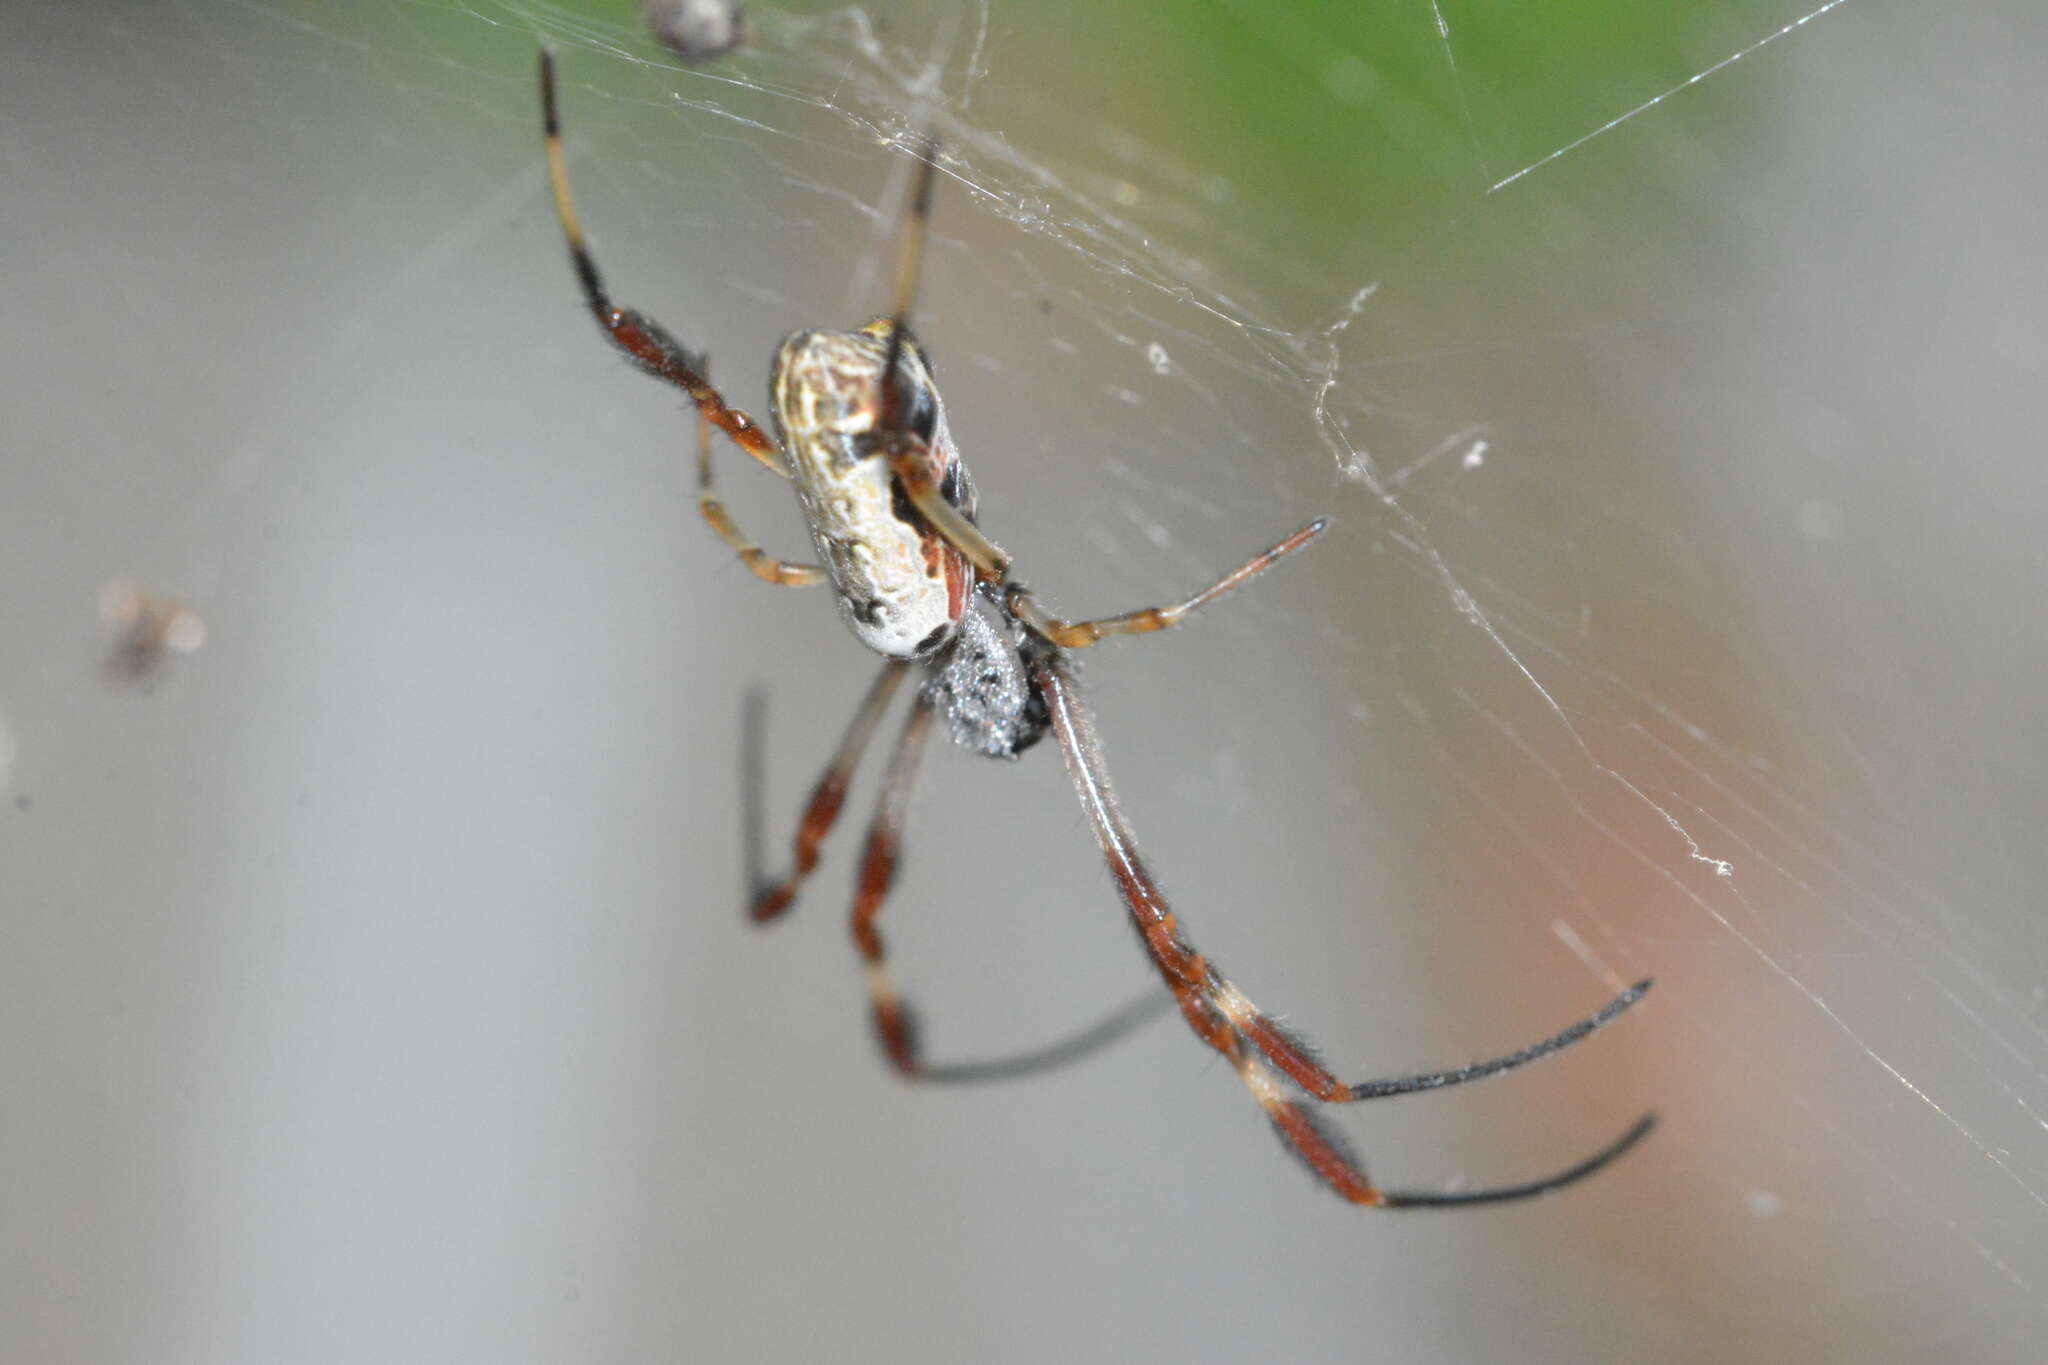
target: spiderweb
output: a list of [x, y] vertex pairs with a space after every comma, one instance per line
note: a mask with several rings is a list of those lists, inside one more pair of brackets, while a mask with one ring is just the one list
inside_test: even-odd
[[[1416, 0], [1355, 4], [754, 6], [744, 53], [686, 70], [646, 39], [627, 5], [30, 2], [0, 20], [0, 274], [10, 452], [0, 479], [10, 603], [0, 660], [0, 839], [11, 884], [0, 990], [8, 1358], [745, 1358], [2026, 1360], [2048, 1283], [2042, 677], [2035, 420], [2040, 16], [2018, 3], [1955, 13], [1875, 0], [1526, 7]], [[713, 378], [758, 416], [771, 347], [797, 325], [854, 325], [882, 307], [911, 144], [936, 131], [944, 170], [917, 316], [995, 536], [1054, 610], [1081, 616], [1170, 599], [1320, 513], [1332, 534], [1179, 632], [1090, 650], [1083, 677], [1135, 827], [1196, 940], [1355, 1079], [1452, 1064], [1535, 1040], [1644, 974], [1660, 984], [1640, 1009], [1561, 1059], [1488, 1086], [1337, 1116], [1377, 1175], [1399, 1187], [1505, 1182], [1569, 1164], [1653, 1107], [1663, 1128], [1616, 1169], [1556, 1199], [1477, 1215], [1360, 1217], [1287, 1168], [1231, 1078], [1170, 1020], [1087, 1065], [1013, 1088], [905, 1091], [872, 1058], [840, 917], [867, 785], [792, 924], [763, 938], [740, 923], [742, 694], [766, 687], [759, 753], [769, 860], [872, 669], [820, 597], [764, 589], [696, 524], [682, 405], [612, 357], [578, 308], [540, 174], [532, 54], [558, 49], [571, 175], [614, 292], [712, 353]], [[939, 1059], [1042, 1044], [1145, 990], [1146, 976], [1051, 755], [1009, 767], [934, 754], [886, 932]], [[124, 575], [203, 614], [207, 645], [141, 680], [108, 681], [94, 594]], [[728, 451], [719, 474], [734, 515], [772, 551], [802, 557], [788, 494]]]

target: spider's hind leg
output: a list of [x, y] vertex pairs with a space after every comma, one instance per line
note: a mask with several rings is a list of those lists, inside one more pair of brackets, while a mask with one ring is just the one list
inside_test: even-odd
[[930, 692], [921, 692], [904, 726], [885, 778], [857, 877], [855, 898], [850, 918], [851, 933], [863, 961], [870, 998], [870, 1013], [875, 1035], [893, 1069], [906, 1078], [928, 1083], [957, 1084], [1017, 1079], [1047, 1072], [1083, 1059], [1115, 1043], [1163, 1012], [1165, 1003], [1154, 990], [1114, 1010], [1090, 1026], [1039, 1048], [998, 1057], [933, 1064], [924, 1059], [917, 1016], [895, 988], [877, 921], [895, 877], [912, 791], [937, 704]]
[[921, 692], [905, 723], [886, 775], [857, 876], [856, 893], [850, 919], [851, 934], [864, 963], [875, 1033], [893, 1067], [904, 1075], [916, 1075], [920, 1069], [918, 1041], [914, 1015], [898, 996], [888, 970], [883, 941], [875, 925], [895, 875], [903, 829], [918, 768], [934, 714], [932, 702]]
[[1641, 982], [1594, 1016], [1528, 1049], [1467, 1068], [1352, 1086], [1342, 1084], [1298, 1042], [1260, 1011], [1192, 944], [1140, 856], [1113, 792], [1091, 718], [1075, 692], [1069, 663], [1055, 650], [1033, 662], [1033, 676], [1047, 706], [1069, 773], [1121, 896], [1153, 962], [1198, 1038], [1230, 1059], [1238, 1075], [1289, 1148], [1340, 1197], [1365, 1207], [1416, 1207], [1508, 1201], [1536, 1196], [1588, 1177], [1621, 1156], [1650, 1131], [1655, 1119], [1647, 1115], [1604, 1149], [1563, 1171], [1525, 1183], [1451, 1192], [1388, 1191], [1375, 1186], [1354, 1156], [1298, 1101], [1293, 1086], [1324, 1102], [1348, 1101], [1460, 1083], [1508, 1070], [1562, 1049], [1620, 1014], [1649, 988]]
[[856, 768], [880, 720], [910, 666], [905, 660], [888, 660], [874, 680], [827, 767], [816, 781], [795, 834], [792, 871], [774, 885], [758, 888], [751, 912], [755, 921], [770, 921], [785, 912], [818, 862], [821, 846], [841, 811]]

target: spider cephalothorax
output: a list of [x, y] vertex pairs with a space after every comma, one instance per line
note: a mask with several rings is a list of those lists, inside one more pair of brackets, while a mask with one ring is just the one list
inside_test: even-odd
[[[856, 765], [907, 672], [924, 674], [885, 777], [859, 871], [850, 929], [866, 968], [875, 1031], [892, 1065], [907, 1077], [978, 1080], [1066, 1061], [1125, 1031], [1128, 1011], [1068, 1043], [1003, 1063], [935, 1067], [925, 1062], [909, 1012], [894, 990], [877, 921], [893, 878], [909, 795], [933, 717], [944, 715], [954, 741], [980, 754], [1013, 759], [1050, 731], [1056, 738], [1079, 799], [1146, 953], [1193, 1033], [1228, 1060], [1284, 1141], [1336, 1194], [1366, 1207], [1401, 1207], [1492, 1202], [1529, 1197], [1577, 1181], [1616, 1159], [1651, 1128], [1647, 1116], [1596, 1154], [1563, 1171], [1526, 1183], [1445, 1193], [1382, 1190], [1300, 1100], [1338, 1104], [1438, 1088], [1508, 1071], [1576, 1042], [1638, 1001], [1651, 983], [1640, 981], [1593, 1015], [1538, 1043], [1481, 1064], [1347, 1085], [1247, 998], [1190, 940], [1141, 860], [1109, 779], [1092, 718], [1079, 698], [1068, 653], [1113, 634], [1138, 634], [1170, 627], [1308, 544], [1326, 528], [1318, 518], [1182, 602], [1074, 623], [1050, 614], [1009, 573], [1010, 559], [979, 531], [976, 503], [924, 351], [907, 325], [937, 159], [928, 141], [901, 236], [894, 312], [856, 332], [799, 330], [779, 348], [770, 379], [776, 440], [710, 386], [703, 362], [644, 315], [612, 304], [574, 214], [560, 143], [551, 55], [542, 53], [544, 132], [555, 204], [586, 303], [610, 341], [642, 368], [688, 393], [700, 417], [698, 500], [704, 519], [760, 579], [791, 587], [831, 580], [852, 633], [886, 660], [799, 820], [791, 874], [756, 898], [754, 918], [771, 920], [791, 905], [841, 808]], [[823, 566], [790, 563], [769, 556], [741, 533], [713, 492], [709, 438], [713, 428], [794, 485]]]

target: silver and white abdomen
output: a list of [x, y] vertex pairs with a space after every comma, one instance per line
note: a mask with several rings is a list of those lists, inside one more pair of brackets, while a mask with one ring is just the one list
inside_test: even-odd
[[[822, 564], [831, 577], [847, 624], [862, 644], [890, 658], [926, 657], [953, 638], [975, 577], [967, 560], [928, 527], [896, 489], [886, 460], [870, 453], [868, 443], [879, 413], [881, 371], [886, 359], [889, 322], [883, 319], [856, 333], [817, 330], [794, 333], [780, 345], [770, 377], [774, 416], [792, 480]], [[930, 451], [933, 478], [952, 502], [971, 516], [973, 499], [920, 348], [908, 342], [900, 357], [912, 397], [911, 425]]]

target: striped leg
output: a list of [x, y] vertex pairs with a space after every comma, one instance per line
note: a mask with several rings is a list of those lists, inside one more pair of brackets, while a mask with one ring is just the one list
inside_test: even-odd
[[610, 299], [575, 212], [562, 150], [553, 54], [544, 49], [539, 57], [545, 152], [555, 209], [587, 306], [611, 342], [646, 372], [685, 391], [701, 413], [758, 462], [779, 473], [785, 472], [781, 454], [772, 438], [745, 412], [728, 406], [703, 373], [703, 363], [648, 315], [616, 306]]
[[1451, 1193], [1389, 1191], [1374, 1185], [1359, 1162], [1295, 1100], [1282, 1076], [1321, 1101], [1350, 1101], [1442, 1087], [1504, 1072], [1568, 1046], [1608, 1021], [1639, 999], [1650, 983], [1640, 983], [1596, 1015], [1539, 1044], [1475, 1066], [1353, 1086], [1343, 1084], [1238, 991], [1182, 934], [1176, 917], [1140, 857], [1112, 790], [1090, 716], [1077, 697], [1065, 660], [1055, 655], [1034, 662], [1034, 677], [1043, 694], [1071, 776], [1120, 893], [1156, 967], [1196, 1035], [1226, 1057], [1285, 1142], [1329, 1187], [1348, 1201], [1367, 1207], [1412, 1207], [1495, 1202], [1531, 1197], [1587, 1177], [1619, 1157], [1649, 1132], [1655, 1120], [1648, 1115], [1599, 1152], [1568, 1169], [1532, 1182]]
[[883, 941], [875, 925], [895, 875], [910, 797], [933, 715], [932, 704], [920, 695], [906, 721], [885, 779], [857, 878], [855, 898], [851, 914], [851, 934], [865, 966], [874, 1027], [888, 1059], [899, 1073], [915, 1076], [919, 1069], [915, 1022], [908, 1008], [900, 1001], [888, 971]]
[[887, 963], [885, 944], [876, 924], [893, 881], [912, 792], [933, 715], [931, 703], [921, 697], [907, 719], [885, 779], [860, 868], [850, 930], [865, 967], [874, 1032], [892, 1067], [901, 1075], [927, 1083], [958, 1084], [1011, 1080], [1046, 1072], [1083, 1059], [1115, 1043], [1160, 1013], [1163, 1000], [1153, 991], [1109, 1013], [1095, 1024], [1040, 1048], [996, 1058], [929, 1064], [923, 1058], [916, 1015], [896, 990]]
[[820, 848], [841, 810], [856, 767], [885, 710], [908, 669], [907, 661], [891, 660], [884, 665], [854, 717], [832, 759], [814, 787], [798, 825], [794, 843], [792, 871], [778, 883], [759, 892], [752, 908], [752, 918], [762, 922], [773, 920], [789, 908], [804, 881], [817, 866]]

